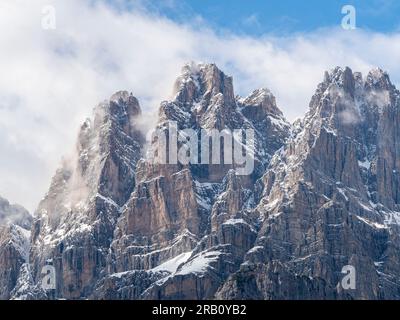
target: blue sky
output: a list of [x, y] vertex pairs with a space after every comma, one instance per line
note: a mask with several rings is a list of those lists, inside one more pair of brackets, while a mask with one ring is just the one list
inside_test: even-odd
[[400, 27], [400, 1], [396, 0], [308, 0], [304, 1], [292, 0], [253, 0], [249, 1], [239, 0], [147, 0], [107, 0], [122, 7], [131, 8], [140, 4], [150, 11], [167, 17], [175, 21], [187, 23], [201, 17], [210, 27], [221, 32], [229, 32], [237, 34], [246, 34], [254, 36], [259, 36], [265, 34], [285, 35], [293, 33], [313, 31], [317, 29], [326, 28], [340, 25], [342, 17], [341, 8], [348, 4], [355, 6], [357, 13], [357, 28], [384, 33], [398, 31]]

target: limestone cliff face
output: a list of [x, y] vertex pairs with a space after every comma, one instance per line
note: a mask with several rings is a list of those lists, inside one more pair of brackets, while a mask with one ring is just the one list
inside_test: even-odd
[[[285, 120], [276, 105], [275, 99], [267, 89], [258, 90], [245, 99], [235, 97], [232, 80], [214, 65], [186, 65], [175, 85], [175, 99], [160, 104], [158, 129], [170, 134], [168, 125], [169, 121], [176, 121], [178, 129], [192, 128], [199, 137], [201, 130], [248, 129], [255, 131], [255, 171], [248, 176], [237, 176], [235, 164], [155, 164], [145, 160], [139, 162], [137, 172], [138, 185], [124, 208], [116, 229], [111, 247], [110, 264], [110, 271], [119, 274], [119, 278], [111, 274], [107, 282], [98, 290], [110, 293], [110, 287], [115, 287], [115, 281], [120, 281], [120, 277], [129, 278], [144, 272], [156, 275], [159, 280], [147, 285], [139, 296], [137, 292], [130, 298], [211, 298], [218, 287], [229, 274], [238, 268], [245, 251], [251, 247], [255, 239], [255, 229], [246, 222], [253, 217], [247, 217], [246, 210], [255, 204], [255, 182], [261, 175], [275, 151], [282, 146], [288, 135], [289, 124]], [[210, 260], [218, 265], [218, 271], [212, 273], [204, 272], [211, 268], [206, 263]], [[192, 285], [198, 285], [202, 288], [198, 293]], [[199, 273], [203, 274], [200, 280]]]
[[[148, 136], [140, 130], [141, 111], [137, 99], [126, 92], [119, 92], [94, 109], [94, 118], [82, 124], [75, 151], [55, 174], [50, 189], [38, 207], [32, 229], [29, 257], [16, 247], [7, 245], [14, 232], [8, 227], [0, 232], [0, 268], [1, 298], [28, 299], [57, 298], [88, 299], [400, 299], [400, 293], [400, 94], [384, 71], [376, 69], [364, 76], [347, 68], [336, 68], [326, 74], [311, 100], [309, 111], [302, 120], [289, 124], [277, 106], [274, 96], [268, 89], [257, 89], [244, 99], [235, 95], [232, 79], [212, 64], [189, 64], [184, 67], [174, 86], [173, 98], [160, 104], [156, 127], [167, 139], [174, 134], [170, 124], [174, 120], [178, 130], [191, 129], [197, 139], [204, 130], [253, 130], [254, 152], [249, 153], [254, 162], [254, 169], [249, 175], [239, 175], [241, 167], [238, 163], [181, 163], [155, 162], [149, 155], [160, 146], [160, 136]], [[56, 268], [56, 290], [46, 292], [40, 287], [42, 267], [51, 264]], [[341, 283], [345, 265], [355, 269], [356, 289], [344, 288]], [[181, 131], [178, 135], [177, 149], [190, 140], [190, 133]], [[166, 153], [173, 148], [172, 143], [163, 141]], [[200, 155], [205, 147], [202, 143], [198, 145]]]
[[33, 277], [38, 282], [41, 278], [41, 269], [48, 263], [56, 268], [57, 280], [56, 297], [71, 298], [79, 298], [87, 296], [102, 273], [106, 265], [106, 260], [114, 229], [121, 212], [121, 208], [128, 199], [135, 186], [135, 171], [136, 163], [141, 156], [141, 149], [144, 138], [134, 125], [141, 113], [137, 99], [127, 92], [118, 92], [107, 101], [100, 104], [94, 109], [94, 118], [86, 120], [81, 127], [75, 152], [70, 159], [65, 160], [63, 166], [59, 169], [54, 177], [49, 191], [38, 207], [32, 233], [32, 244], [31, 257]]
[[26, 209], [21, 206], [16, 204], [12, 205], [5, 199], [0, 196], [0, 225], [4, 226], [7, 225], [16, 225], [22, 228], [26, 229], [30, 229], [33, 219], [31, 215]]
[[[320, 84], [310, 104], [310, 111], [302, 122], [296, 124], [291, 138], [283, 150], [276, 154], [263, 178], [264, 192], [257, 209], [263, 221], [254, 248], [248, 252], [242, 269], [228, 280], [216, 295], [221, 298], [240, 298], [251, 295], [260, 299], [287, 298], [394, 299], [399, 298], [399, 263], [395, 262], [399, 257], [398, 226], [398, 174], [399, 140], [398, 123], [400, 111], [400, 94], [391, 83], [387, 75], [380, 70], [372, 70], [364, 80], [359, 73], [353, 73], [349, 68], [343, 69], [337, 68], [325, 76], [325, 81]], [[354, 266], [356, 273], [356, 290], [343, 290], [340, 284], [343, 277], [342, 268], [347, 265]], [[271, 270], [276, 269], [280, 277], [281, 289], [277, 289]], [[246, 278], [252, 285], [242, 283]]]

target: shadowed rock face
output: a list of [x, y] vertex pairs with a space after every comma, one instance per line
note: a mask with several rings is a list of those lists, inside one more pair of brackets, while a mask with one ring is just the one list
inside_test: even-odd
[[26, 261], [27, 263], [29, 252], [29, 231], [32, 221], [32, 217], [26, 209], [18, 205], [12, 205], [6, 200], [0, 197], [0, 299], [2, 300], [11, 298], [11, 292], [16, 285], [20, 272], [21, 268]]
[[[47, 297], [40, 287], [42, 267], [49, 263], [56, 268], [57, 289], [46, 293], [48, 298], [93, 299], [400, 299], [400, 226], [400, 135], [399, 126], [400, 94], [382, 69], [373, 70], [365, 77], [348, 69], [336, 68], [326, 74], [311, 100], [309, 112], [292, 126], [285, 120], [269, 89], [257, 89], [244, 99], [234, 95], [233, 80], [212, 64], [190, 64], [184, 67], [174, 86], [174, 99], [160, 103], [156, 128], [170, 135], [168, 121], [175, 121], [179, 129], [192, 129], [199, 135], [201, 129], [252, 129], [255, 133], [254, 171], [248, 176], [237, 175], [238, 166], [234, 164], [156, 164], [144, 155], [159, 142], [155, 139], [145, 142], [143, 133], [139, 131], [141, 115], [138, 100], [127, 92], [119, 92], [95, 108], [93, 118], [82, 125], [75, 151], [55, 174], [49, 191], [38, 207], [32, 230], [30, 257], [21, 260], [17, 253], [7, 249], [0, 261], [0, 270], [18, 270], [1, 298], [37, 299]], [[356, 289], [346, 290], [341, 284], [343, 266], [355, 267]], [[11, 232], [2, 231], [5, 244]]]

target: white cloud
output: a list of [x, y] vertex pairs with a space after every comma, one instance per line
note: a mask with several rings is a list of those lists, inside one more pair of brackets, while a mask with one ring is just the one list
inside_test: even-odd
[[[258, 87], [269, 87], [277, 97], [277, 102], [289, 119], [303, 115], [318, 83], [323, 77], [323, 71], [338, 65], [348, 65], [355, 70], [365, 72], [374, 66], [379, 66], [386, 70], [397, 83], [400, 79], [400, 34], [381, 34], [364, 31], [347, 31], [340, 29], [319, 30], [311, 33], [282, 38], [271, 36], [256, 38], [216, 32], [197, 20], [192, 25], [179, 23], [137, 9], [130, 12], [118, 12], [104, 5], [97, 5], [90, 1], [75, 0], [59, 1], [3, 0], [0, 6], [0, 73], [0, 194], [33, 210], [48, 188], [50, 178], [63, 155], [73, 148], [78, 126], [90, 113], [95, 104], [118, 90], [127, 89], [139, 98], [144, 109], [149, 112], [155, 110], [161, 100], [168, 98], [174, 81], [183, 63], [191, 60], [217, 63], [226, 73], [234, 76], [236, 92], [243, 95]], [[45, 30], [41, 29], [42, 7], [51, 4], [56, 8], [56, 30]]]

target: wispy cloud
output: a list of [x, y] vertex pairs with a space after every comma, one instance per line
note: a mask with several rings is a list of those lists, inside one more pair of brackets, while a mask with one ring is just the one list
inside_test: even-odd
[[[400, 66], [397, 61], [400, 54], [400, 34], [382, 34], [363, 31], [347, 31], [340, 29], [319, 30], [311, 33], [278, 38], [270, 35], [257, 38], [217, 32], [198, 19], [193, 23], [178, 23], [137, 8], [119, 9], [98, 2], [77, 0], [54, 1], [4, 0], [0, 9], [0, 29], [8, 32], [0, 32], [0, 70], [0, 151], [0, 193], [14, 202], [19, 202], [32, 210], [48, 187], [50, 178], [63, 154], [69, 151], [73, 146], [78, 126], [90, 113], [95, 104], [118, 90], [127, 89], [139, 98], [147, 113], [156, 110], [160, 101], [168, 98], [174, 81], [183, 63], [193, 60], [216, 63], [229, 74], [233, 75], [237, 93], [245, 95], [257, 87], [269, 87], [277, 97], [278, 104], [290, 120], [303, 115], [316, 86], [323, 76], [323, 71], [338, 65], [350, 65], [353, 69], [365, 72], [374, 66], [379, 66], [388, 71], [396, 82], [400, 80]], [[41, 29], [42, 5], [55, 5], [57, 27], [54, 31]]]
[[258, 28], [260, 27], [260, 23], [259, 19], [258, 14], [254, 13], [250, 15], [245, 17], [242, 22], [243, 25], [247, 27], [254, 27]]

